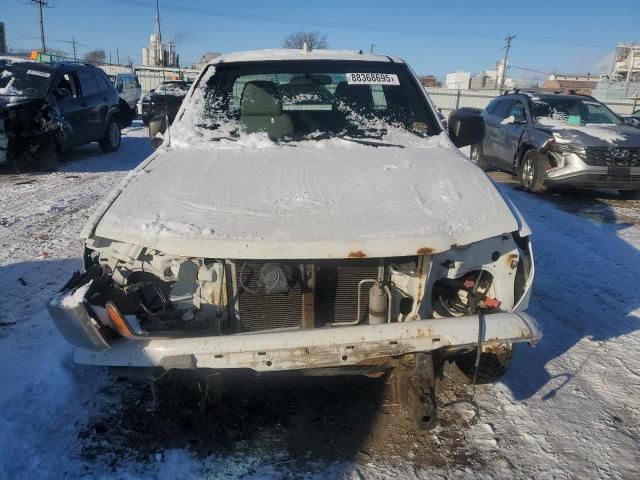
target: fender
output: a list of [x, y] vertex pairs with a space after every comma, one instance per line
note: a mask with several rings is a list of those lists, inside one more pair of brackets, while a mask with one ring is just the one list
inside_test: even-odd
[[514, 155], [513, 162], [513, 171], [517, 172], [520, 166], [520, 162], [527, 150], [533, 149], [537, 150], [538, 148], [530, 137], [527, 133], [527, 131], [523, 129], [519, 139], [518, 146]]
[[119, 101], [119, 121], [121, 128], [125, 128], [131, 125], [136, 114], [135, 110], [130, 108], [126, 101], [120, 98]]

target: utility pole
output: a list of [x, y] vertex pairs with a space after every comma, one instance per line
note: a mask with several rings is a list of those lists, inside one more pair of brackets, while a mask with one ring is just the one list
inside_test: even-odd
[[503, 62], [502, 76], [501, 77], [499, 90], [501, 91], [503, 90], [507, 72], [508, 56], [512, 40], [517, 37], [514, 35], [510, 36], [508, 34], [505, 38], [505, 52]]
[[75, 38], [76, 37], [72, 36], [72, 40], [73, 50], [74, 61], [77, 61], [76, 50]]
[[31, 4], [39, 6], [40, 31], [41, 37], [41, 49], [43, 54], [46, 53], [46, 48], [44, 31], [43, 12], [43, 8], [48, 6], [47, 0], [31, 0]]
[[119, 56], [119, 48], [117, 45], [116, 50], [116, 54], [117, 64], [120, 65]]

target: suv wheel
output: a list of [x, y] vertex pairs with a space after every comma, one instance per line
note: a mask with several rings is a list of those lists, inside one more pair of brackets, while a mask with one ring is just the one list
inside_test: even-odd
[[472, 145], [471, 144], [469, 157], [472, 163], [476, 165], [484, 171], [488, 171], [488, 163], [485, 158], [483, 154], [483, 148], [481, 143]]
[[103, 137], [99, 141], [99, 145], [102, 151], [106, 153], [111, 152], [118, 150], [121, 142], [121, 133], [120, 126], [117, 120], [117, 118], [111, 117], [108, 124], [107, 129]]
[[525, 154], [518, 169], [518, 174], [522, 188], [526, 191], [537, 193], [541, 193], [545, 191], [544, 180], [546, 176], [546, 172], [552, 167], [546, 155], [533, 150], [529, 150]]
[[475, 367], [477, 349], [462, 353], [456, 356], [452, 362], [445, 364], [445, 374], [458, 383], [467, 384], [473, 383], [475, 375], [475, 384], [481, 384], [494, 383], [500, 379], [508, 370], [512, 362], [515, 346], [514, 344], [511, 347], [499, 352], [487, 352], [481, 353], [477, 372]]
[[624, 190], [619, 192], [620, 196], [624, 199], [629, 200], [640, 200], [640, 190]]

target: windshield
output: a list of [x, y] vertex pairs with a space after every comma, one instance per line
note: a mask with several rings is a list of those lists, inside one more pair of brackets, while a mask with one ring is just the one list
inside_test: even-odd
[[576, 126], [590, 124], [612, 124], [619, 125], [623, 123], [614, 113], [601, 103], [589, 98], [542, 98], [531, 101], [531, 110], [535, 122], [544, 123], [549, 120], [558, 122], [562, 122]]
[[244, 133], [267, 133], [272, 140], [283, 141], [319, 140], [331, 137], [381, 139], [391, 130], [409, 133], [419, 137], [437, 135], [441, 130], [417, 83], [404, 64], [388, 62], [316, 61], [277, 61], [219, 65], [205, 73], [190, 105], [192, 122], [198, 127], [216, 131], [220, 135], [231, 137]]
[[9, 96], [19, 96], [36, 97], [43, 96], [46, 92], [50, 82], [51, 76], [49, 69], [43, 67], [38, 64], [25, 62], [19, 63], [15, 63], [0, 61], [0, 95]]

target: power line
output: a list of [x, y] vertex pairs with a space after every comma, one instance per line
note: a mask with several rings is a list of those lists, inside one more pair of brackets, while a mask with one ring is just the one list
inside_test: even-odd
[[[412, 34], [433, 35], [445, 37], [450, 36], [473, 38], [496, 38], [500, 36], [494, 33], [431, 29], [416, 27], [385, 25], [371, 25], [351, 23], [324, 21], [239, 13], [214, 10], [198, 7], [193, 7], [163, 3], [164, 9], [199, 15], [204, 15], [235, 19], [294, 25], [299, 26], [368, 31], [391, 33]], [[518, 33], [519, 37], [524, 41], [572, 45], [577, 46], [590, 46], [596, 48], [612, 48], [608, 44], [564, 38], [558, 38]], [[107, 1], [146, 8], [154, 8], [153, 4], [138, 0], [109, 0]]]
[[551, 75], [554, 73], [552, 72], [548, 72], [534, 69], [523, 67], [511, 65], [510, 68], [518, 69], [521, 70], [535, 73], [539, 73], [547, 75]]

